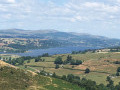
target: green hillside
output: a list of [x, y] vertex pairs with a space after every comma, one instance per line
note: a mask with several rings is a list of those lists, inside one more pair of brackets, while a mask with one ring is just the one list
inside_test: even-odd
[[83, 89], [77, 86], [78, 85], [73, 85], [65, 81], [59, 79], [51, 78], [53, 77], [48, 77], [37, 75], [37, 74], [30, 71], [23, 70], [15, 67], [11, 67], [11, 64], [9, 67], [5, 65], [9, 65], [1, 61], [0, 62], [0, 90], [86, 90], [84, 89]]
[[[116, 62], [120, 62], [120, 53], [116, 52], [107, 52], [95, 53], [87, 52], [89, 53], [81, 54], [67, 54], [55, 55], [48, 57], [42, 57], [40, 58], [45, 60], [43, 61], [41, 61], [35, 62], [35, 59], [31, 59], [29, 63], [28, 64], [26, 60], [24, 63], [25, 64], [18, 67], [24, 68], [25, 66], [23, 65], [25, 65], [28, 67], [25, 69], [34, 70], [32, 71], [38, 70], [42, 71], [43, 70], [50, 73], [54, 73], [54, 71], [57, 75], [61, 76], [71, 74], [78, 76], [80, 76], [82, 78], [86, 78], [91, 80], [96, 81], [97, 85], [98, 84], [104, 83], [102, 84], [106, 85], [109, 83], [106, 80], [107, 76], [111, 76], [113, 81], [114, 81], [115, 86], [116, 85], [120, 82], [120, 76], [116, 76], [116, 71], [119, 66], [120, 68], [120, 64], [116, 64]], [[71, 57], [75, 60], [81, 60], [83, 63], [79, 65], [75, 65], [65, 64], [59, 65], [59, 68], [57, 69], [55, 69], [56, 65], [54, 63], [55, 59], [59, 56], [62, 57], [63, 62], [64, 61], [66, 60], [68, 55], [73, 56]], [[86, 68], [89, 68], [91, 72], [88, 74], [86, 74], [84, 73]]]

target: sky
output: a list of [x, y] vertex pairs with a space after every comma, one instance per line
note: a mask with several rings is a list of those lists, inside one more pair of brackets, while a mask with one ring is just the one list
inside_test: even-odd
[[114, 38], [119, 38], [120, 40], [120, 0], [0, 0], [0, 29], [10, 29], [14, 28], [21, 29], [30, 30], [53, 29], [66, 32], [71, 32], [86, 33], [94, 35], [99, 35]]

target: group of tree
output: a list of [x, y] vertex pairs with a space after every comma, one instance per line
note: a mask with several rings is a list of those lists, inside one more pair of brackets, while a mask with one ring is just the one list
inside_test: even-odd
[[76, 60], [72, 59], [72, 56], [68, 55], [66, 60], [64, 62], [60, 56], [55, 59], [54, 64], [67, 64], [74, 65], [78, 65], [82, 64], [82, 61], [80, 60]]
[[116, 76], [120, 76], [120, 67], [117, 68]]
[[72, 65], [78, 65], [82, 64], [82, 61], [80, 60], [75, 60], [71, 57], [73, 56], [68, 55], [66, 61], [65, 59], [64, 64], [68, 64], [68, 63]]
[[111, 79], [107, 82], [109, 82], [107, 86], [106, 86], [103, 84], [98, 84], [100, 85], [96, 84], [96, 82], [91, 80], [87, 80], [86, 78], [79, 79], [81, 78], [79, 76], [75, 76], [72, 74], [65, 75], [61, 76], [57, 76], [56, 73], [53, 73], [52, 77], [64, 80], [73, 84], [75, 84], [86, 89], [87, 90], [120, 90], [120, 84], [115, 86], [114, 87], [113, 82]]
[[59, 64], [56, 64], [55, 69], [58, 69], [59, 68]]
[[55, 72], [51, 74], [44, 71], [41, 71], [39, 74], [46, 76], [52, 76], [52, 77], [64, 80], [73, 84], [75, 84], [86, 89], [87, 90], [120, 90], [120, 82], [119, 84], [115, 86], [113, 81], [112, 81], [111, 77], [108, 76], [106, 79], [106, 81], [109, 83], [107, 85], [101, 84], [97, 85], [99, 84], [96, 84], [96, 82], [91, 80], [89, 80], [85, 78], [81, 78], [78, 76], [74, 76], [76, 75], [71, 74], [60, 76], [58, 76]]
[[33, 59], [33, 57], [27, 56], [25, 57], [24, 55], [23, 57], [15, 58], [11, 59], [11, 58], [8, 60], [6, 62], [13, 65], [23, 65], [24, 63], [24, 61], [30, 62], [30, 59]]
[[39, 56], [35, 58], [35, 62], [39, 62], [44, 60], [40, 58], [42, 57], [41, 56]]
[[110, 52], [119, 52], [120, 51], [120, 47], [111, 47], [110, 50]]
[[54, 64], [63, 64], [63, 61], [61, 57], [59, 56], [55, 59]]
[[47, 53], [45, 53], [40, 56], [44, 57], [48, 57], [51, 56]]
[[115, 61], [114, 64], [120, 64], [120, 61]]
[[108, 76], [106, 81], [108, 82], [107, 86], [105, 87], [108, 87], [109, 90], [120, 90], [120, 81], [118, 85], [114, 86], [114, 81], [112, 81], [112, 79]]
[[72, 51], [72, 54], [84, 54], [88, 52], [90, 52], [95, 53], [96, 49], [88, 49], [81, 51], [82, 50], [78, 51]]
[[35, 62], [44, 62], [46, 60], [41, 58], [42, 57], [48, 57], [50, 55], [47, 53], [44, 54], [36, 57], [27, 56], [23, 56], [18, 58], [14, 58], [8, 57], [10, 58], [5, 57], [7, 58], [3, 57], [4, 58], [0, 57], [0, 59], [1, 59], [6, 62], [13, 65], [23, 65], [25, 60], [26, 62], [27, 60], [27, 64], [28, 62], [29, 64], [31, 59], [35, 59]]

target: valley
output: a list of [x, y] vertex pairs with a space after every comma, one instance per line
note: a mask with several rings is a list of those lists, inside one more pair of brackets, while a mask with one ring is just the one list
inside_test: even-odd
[[[120, 40], [118, 39], [114, 39], [108, 38], [101, 36], [97, 36], [86, 34], [80, 34], [64, 32], [60, 32], [55, 30], [40, 30], [34, 31], [30, 30], [12, 29], [12, 32], [9, 32], [9, 30], [0, 30], [0, 65], [0, 89], [3, 89], [5, 85], [6, 86], [6, 90], [8, 88], [12, 90], [20, 88], [20, 90], [75, 90], [119, 90], [120, 88], [120, 46]], [[15, 83], [10, 83], [13, 82]]]
[[14, 29], [3, 29], [5, 30], [0, 30], [0, 52], [11, 53], [23, 53], [28, 51], [32, 49], [42, 49], [60, 47], [66, 47], [70, 46], [77, 47], [82, 47], [103, 48], [109, 47], [118, 46], [120, 45], [120, 40], [118, 39], [109, 38], [101, 36], [98, 36], [87, 34], [78, 33], [62, 32], [55, 30], [32, 30]]
[[[81, 81], [84, 78], [88, 80], [95, 81], [97, 86], [102, 84], [105, 86], [109, 84], [109, 83], [107, 80], [108, 77], [110, 77], [113, 82], [113, 84], [115, 87], [116, 88], [120, 81], [120, 74], [117, 75], [117, 70], [120, 66], [119, 61], [120, 63], [120, 53], [118, 52], [108, 52], [108, 49], [104, 49], [102, 50], [95, 50], [94, 52], [90, 50], [84, 52], [84, 51], [81, 52], [76, 54], [74, 53], [68, 54], [64, 54], [50, 55], [47, 53], [37, 57], [29, 57], [31, 56], [24, 57], [20, 57], [12, 55], [13, 56], [8, 55], [6, 60], [2, 60], [15, 66], [18, 68], [36, 73], [40, 73], [40, 75], [47, 77], [48, 77], [54, 74], [58, 76], [53, 76], [56, 78], [55, 82], [57, 82], [57, 78], [61, 78], [60, 79], [64, 76], [72, 75], [80, 77]], [[55, 64], [55, 62], [58, 58], [59, 56], [62, 60], [62, 64]], [[89, 73], [85, 73], [85, 72], [87, 68], [91, 71], [87, 72]], [[81, 61], [81, 63], [75, 63], [76, 59], [77, 61]], [[68, 59], [73, 60], [66, 63], [66, 60], [70, 60]], [[53, 87], [49, 86], [51, 87], [48, 86], [50, 90], [52, 90]], [[4, 57], [4, 59], [5, 59], [6, 55], [2, 56], [2, 58]], [[105, 90], [109, 90], [109, 87], [108, 89], [106, 88]], [[11, 57], [13, 59], [9, 59]], [[85, 87], [81, 86], [79, 87], [83, 87], [83, 88]], [[83, 89], [79, 89], [77, 90], [81, 90]], [[96, 89], [94, 90], [98, 90], [100, 89]], [[59, 66], [57, 67], [56, 65], [57, 65]], [[53, 86], [56, 87], [56, 86], [57, 85]], [[74, 89], [73, 89], [71, 90], [76, 90]], [[118, 90], [116, 89], [115, 89], [113, 90]], [[60, 80], [59, 83], [61, 82]], [[90, 88], [89, 85], [88, 87]], [[61, 88], [60, 90], [62, 90]], [[87, 88], [86, 90], [88, 90]], [[92, 90], [91, 88], [90, 90]]]

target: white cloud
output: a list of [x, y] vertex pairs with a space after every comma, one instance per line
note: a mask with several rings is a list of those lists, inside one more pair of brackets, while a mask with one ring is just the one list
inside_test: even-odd
[[[67, 3], [61, 6], [56, 5], [56, 3], [49, 1], [48, 3], [44, 3], [37, 0], [28, 0], [30, 1], [21, 0], [17, 1], [13, 0], [8, 0], [6, 1], [12, 4], [6, 5], [1, 5], [0, 3], [0, 11], [4, 13], [10, 13], [16, 17], [16, 19], [19, 18], [33, 18], [34, 16], [34, 20], [36, 19], [38, 21], [37, 19], [46, 17], [52, 20], [53, 18], [58, 19], [56, 18], [67, 20], [74, 22], [77, 21], [77, 22], [81, 21], [96, 20], [105, 20], [107, 17], [112, 16], [116, 17], [116, 14], [120, 12], [120, 7], [116, 5], [107, 4], [103, 2], [89, 2], [89, 0], [87, 1], [81, 2], [81, 0], [71, 0]], [[113, 15], [114, 13], [115, 15]]]
[[102, 3], [94, 2], [86, 2], [82, 5], [85, 7], [89, 9], [89, 8], [93, 8], [91, 9], [101, 11], [108, 12], [118, 12], [120, 8], [119, 6], [114, 5], [110, 5]]
[[118, 0], [116, 1], [120, 3], [120, 0]]
[[11, 3], [15, 3], [15, 0], [7, 0], [7, 2]]
[[12, 15], [10, 14], [5, 14], [1, 16], [6, 19], [10, 19]]
[[[87, 25], [86, 23], [90, 22], [90, 24], [95, 22], [99, 22], [101, 23], [106, 21], [106, 22], [111, 22], [109, 21], [115, 22], [115, 25], [119, 20], [120, 22], [120, 7], [118, 3], [120, 2], [120, 0], [107, 0], [107, 2], [105, 2], [105, 0], [67, 0], [69, 1], [61, 5], [57, 5], [59, 4], [52, 1], [54, 0], [49, 0], [49, 2], [47, 2], [47, 0], [8, 0], [0, 0], [0, 17], [1, 21], [5, 21], [7, 23], [3, 26], [10, 24], [11, 22], [16, 26], [20, 26], [24, 27], [25, 25], [28, 26], [33, 27], [31, 26], [37, 25], [42, 27], [41, 23], [42, 24], [44, 24], [43, 26], [47, 25], [46, 26], [45, 28], [51, 24], [50, 26], [56, 26], [60, 24], [61, 26], [68, 27], [68, 24], [66, 23], [70, 23], [69, 27], [72, 27], [72, 25], [77, 25], [74, 27], [78, 28], [80, 24], [84, 23]], [[65, 23], [66, 25], [66, 26], [64, 25]], [[93, 26], [91, 25], [90, 25], [91, 27]], [[106, 23], [105, 24], [106, 27]], [[18, 23], [15, 23], [16, 22]], [[108, 24], [110, 23], [107, 23]], [[97, 28], [97, 25], [96, 26]]]

